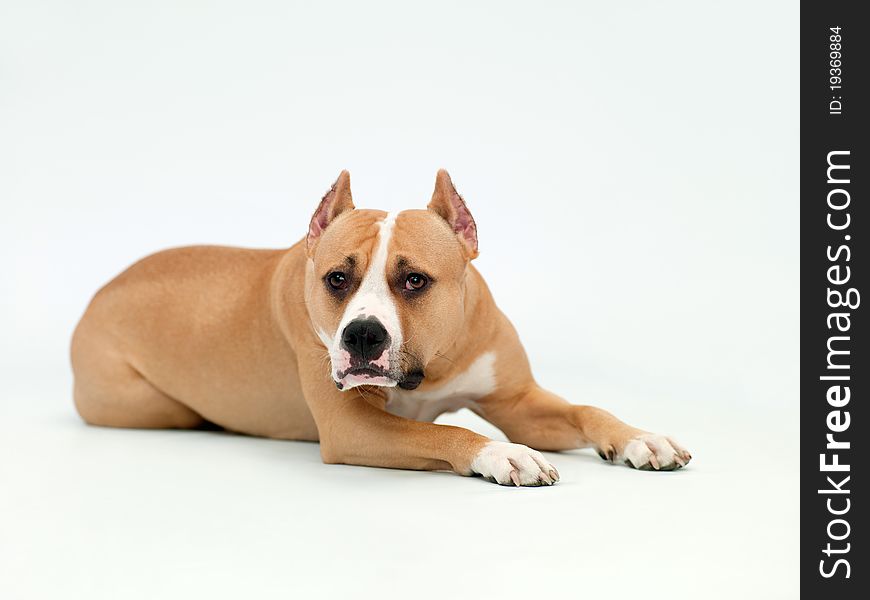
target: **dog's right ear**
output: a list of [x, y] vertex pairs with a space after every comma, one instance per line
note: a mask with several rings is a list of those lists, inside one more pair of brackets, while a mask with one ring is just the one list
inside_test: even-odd
[[314, 245], [331, 222], [342, 213], [355, 208], [352, 199], [350, 184], [350, 176], [348, 170], [343, 170], [335, 182], [322, 199], [310, 222], [307, 240], [307, 249], [309, 254], [313, 251]]
[[435, 188], [432, 198], [427, 208], [442, 217], [453, 230], [462, 244], [468, 259], [472, 260], [478, 256], [478, 241], [476, 224], [464, 201], [455, 188], [449, 175], [446, 170], [440, 169], [437, 174]]

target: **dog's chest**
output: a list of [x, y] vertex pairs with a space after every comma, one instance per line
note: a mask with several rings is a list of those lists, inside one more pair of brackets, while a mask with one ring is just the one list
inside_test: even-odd
[[393, 388], [389, 389], [386, 410], [395, 415], [420, 421], [433, 421], [440, 415], [447, 412], [454, 412], [462, 408], [477, 409], [476, 401], [492, 393], [496, 387], [495, 368], [495, 353], [487, 352], [478, 357], [466, 370], [434, 388], [409, 391]]

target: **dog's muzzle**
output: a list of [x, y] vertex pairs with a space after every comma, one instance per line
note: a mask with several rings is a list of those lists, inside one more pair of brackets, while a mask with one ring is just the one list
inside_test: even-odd
[[334, 370], [337, 389], [345, 389], [365, 384], [392, 387], [397, 385], [397, 378], [391, 373], [390, 354], [391, 337], [383, 325], [376, 317], [364, 317], [353, 320], [345, 326], [340, 338], [340, 348], [344, 355], [343, 363]]
[[342, 333], [341, 346], [350, 353], [351, 363], [356, 362], [361, 364], [378, 361], [389, 347], [390, 343], [390, 337], [386, 329], [380, 321], [373, 317], [351, 320]]

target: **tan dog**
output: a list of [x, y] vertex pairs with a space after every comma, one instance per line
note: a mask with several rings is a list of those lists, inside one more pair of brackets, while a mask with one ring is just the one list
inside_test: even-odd
[[[560, 475], [539, 451], [594, 447], [604, 459], [646, 469], [676, 469], [689, 462], [690, 454], [671, 439], [632, 428], [601, 409], [571, 404], [536, 385], [515, 330], [495, 304], [481, 276], [469, 262], [478, 255], [477, 226], [446, 172], [441, 170], [428, 210], [409, 210], [394, 214], [353, 208], [348, 172], [342, 172], [315, 212], [306, 238], [287, 250], [254, 250], [219, 247], [190, 247], [161, 252], [136, 263], [97, 293], [74, 333], [72, 348], [75, 405], [85, 421], [97, 425], [140, 428], [195, 428], [207, 420], [235, 432], [292, 440], [319, 440], [323, 462], [414, 469], [449, 469], [463, 475], [481, 475], [504, 485], [551, 485]], [[502, 430], [513, 443], [494, 441], [464, 428], [431, 423], [438, 415], [467, 407]]]

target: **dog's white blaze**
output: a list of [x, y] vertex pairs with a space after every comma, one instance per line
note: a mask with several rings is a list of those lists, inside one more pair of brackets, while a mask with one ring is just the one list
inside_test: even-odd
[[494, 352], [486, 352], [473, 361], [467, 369], [435, 389], [419, 390], [411, 390], [389, 389], [386, 411], [396, 415], [421, 421], [434, 421], [441, 413], [454, 412], [462, 408], [476, 409], [476, 401], [492, 393], [496, 389], [495, 364], [496, 356]]
[[[403, 340], [398, 312], [387, 281], [388, 248], [397, 214], [389, 213], [379, 224], [379, 229], [377, 245], [359, 288], [349, 303], [343, 315], [334, 338], [330, 347], [333, 365], [333, 376], [337, 377], [338, 372], [347, 368], [346, 361], [340, 360], [341, 333], [350, 321], [361, 316], [375, 317], [382, 323], [391, 339], [391, 344], [380, 357], [372, 361], [387, 370], [395, 362], [394, 358], [401, 346]], [[350, 378], [343, 389], [349, 389], [368, 382]]]
[[316, 333], [321, 342], [322, 342], [327, 349], [332, 349], [333, 342], [333, 338], [328, 335], [325, 331], [318, 327], [316, 329]]

